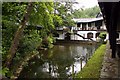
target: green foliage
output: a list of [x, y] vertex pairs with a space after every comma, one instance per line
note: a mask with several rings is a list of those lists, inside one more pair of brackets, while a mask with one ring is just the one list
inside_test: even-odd
[[95, 18], [98, 13], [100, 12], [100, 8], [98, 6], [94, 6], [96, 7], [84, 9], [80, 9], [75, 11], [74, 12], [73, 14], [74, 18]]
[[53, 19], [54, 17], [52, 13], [53, 11], [53, 3], [52, 2], [48, 3], [43, 3], [45, 2], [41, 3], [43, 2], [34, 4], [34, 8], [30, 16], [29, 20], [29, 24], [32, 25], [37, 25], [35, 24], [40, 25], [43, 27], [48, 30], [51, 28], [54, 28]]
[[51, 48], [53, 47], [53, 44], [54, 40], [52, 36], [53, 35], [48, 36], [47, 40], [48, 38], [48, 47]]
[[106, 37], [107, 33], [105, 32], [101, 32], [99, 36], [100, 38], [104, 40]]
[[4, 77], [5, 75], [5, 74], [9, 72], [9, 69], [7, 68], [2, 68], [4, 69], [0, 70], [0, 75], [1, 73]]
[[[27, 24], [30, 25], [39, 25], [43, 27], [43, 30], [37, 31], [31, 28], [31, 30], [29, 30], [29, 27], [25, 30], [24, 31], [23, 37], [21, 39], [18, 52], [16, 53], [22, 53], [22, 54], [27, 52], [27, 51], [29, 52], [33, 50], [36, 50], [37, 46], [42, 42], [42, 38], [45, 36], [48, 36], [48, 32], [50, 32], [50, 30], [54, 28], [54, 25], [53, 19], [57, 18], [54, 21], [60, 22], [58, 23], [62, 23], [62, 21], [60, 17], [56, 15], [54, 16], [53, 12], [54, 8], [54, 6], [53, 2], [46, 3], [42, 2], [38, 3], [40, 2], [35, 2], [33, 5], [34, 7], [31, 13], [30, 12], [30, 16]], [[13, 3], [3, 3], [2, 8], [3, 15], [2, 18], [3, 19], [2, 22], [2, 34], [3, 38], [2, 43], [3, 49], [2, 47], [3, 60], [5, 60], [6, 53], [7, 53], [10, 47], [12, 41], [14, 37], [15, 32], [16, 32], [19, 25], [22, 19], [25, 12], [26, 12], [26, 8], [28, 4], [29, 3], [17, 3], [11, 2]]]
[[62, 2], [64, 3], [60, 2], [54, 3], [55, 5], [54, 4], [55, 8], [55, 14], [61, 17], [59, 18], [62, 18], [62, 24], [60, 25], [56, 25], [56, 27], [62, 26], [66, 26], [66, 27], [70, 26], [74, 26], [75, 25], [73, 19], [72, 21], [73, 17], [72, 13], [73, 9], [72, 8], [73, 2]]
[[26, 3], [22, 3], [20, 4], [12, 2], [10, 3], [3, 3], [2, 6], [2, 58], [4, 59], [2, 59], [4, 62], [7, 53], [9, 49], [15, 33], [19, 25], [17, 25], [21, 22], [21, 18], [22, 18], [25, 11], [26, 5]]
[[[17, 23], [21, 22], [21, 20], [23, 17], [24, 12], [25, 14], [27, 3], [20, 3], [12, 2], [10, 3], [3, 3], [2, 6], [2, 10], [3, 16], [1, 17], [5, 18], [3, 20], [7, 19], [5, 20], [9, 21], [7, 20], [11, 21], [9, 22], [13, 21]], [[14, 15], [14, 16], [13, 17], [13, 15]]]
[[99, 78], [100, 77], [100, 73], [102, 65], [103, 57], [105, 52], [106, 46], [107, 45], [101, 45], [95, 52], [91, 58], [85, 66], [82, 71], [77, 74], [76, 77], [77, 78]]
[[[48, 44], [50, 49], [53, 45], [52, 44], [54, 40], [55, 39], [51, 36], [53, 35], [48, 35], [51, 31], [52, 30], [55, 28], [55, 24], [60, 25], [61, 25], [63, 21], [61, 17], [57, 15], [54, 14], [54, 6], [53, 2], [45, 2], [47, 3], [41, 2], [34, 2], [33, 5], [33, 9], [31, 13], [30, 12], [30, 17], [28, 19], [27, 25], [31, 25], [29, 26], [25, 26], [28, 28], [24, 29], [21, 39], [20, 37], [20, 42], [18, 47], [17, 50], [16, 55], [15, 55], [13, 60], [13, 64], [12, 66], [16, 63], [20, 62], [22, 57], [26, 56], [25, 55], [30, 53], [34, 51], [35, 53], [38, 49], [38, 46], [40, 46], [42, 45], [42, 41], [46, 35], [47, 38], [48, 36]], [[14, 2], [3, 3], [2, 6], [2, 37], [2, 52], [3, 56], [2, 57], [2, 61], [5, 62], [7, 54], [8, 51], [10, 47], [14, 37], [15, 33], [20, 25], [22, 18], [23, 20], [23, 15], [25, 14], [28, 3], [22, 2], [20, 3]], [[12, 71], [9, 69], [3, 68], [3, 74], [7, 73], [7, 71]], [[41, 30], [37, 30], [36, 25], [38, 25], [42, 26], [42, 28]], [[31, 26], [32, 25], [34, 26]]]
[[19, 53], [23, 54], [24, 53], [29, 53], [37, 49], [37, 47], [41, 44], [42, 40], [43, 39], [39, 37], [41, 36], [36, 32], [38, 31], [32, 30], [30, 31], [28, 32], [30, 33], [25, 34], [21, 40], [20, 43], [19, 48], [18, 52], [19, 50]]
[[57, 15], [54, 15], [53, 19], [54, 17], [53, 21], [54, 19], [54, 23], [55, 27], [63, 26], [62, 25], [63, 21], [61, 17]]

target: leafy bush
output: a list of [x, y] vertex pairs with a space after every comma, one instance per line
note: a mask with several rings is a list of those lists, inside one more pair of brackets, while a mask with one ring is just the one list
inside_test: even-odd
[[101, 32], [103, 33], [100, 33], [99, 37], [104, 40], [105, 38], [106, 40], [106, 37], [107, 33], [105, 32]]
[[82, 71], [77, 74], [76, 77], [77, 78], [99, 78], [100, 77], [100, 73], [102, 65], [103, 58], [105, 51], [106, 47], [107, 46], [103, 44], [103, 45], [100, 46], [95, 52], [92, 57], [85, 66]]
[[2, 68], [4, 69], [0, 70], [0, 75], [1, 73], [4, 77], [5, 75], [5, 74], [9, 72], [9, 69], [7, 68]]

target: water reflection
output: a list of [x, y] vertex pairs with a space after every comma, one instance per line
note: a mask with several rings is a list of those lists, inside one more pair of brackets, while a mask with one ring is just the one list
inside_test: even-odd
[[86, 63], [86, 55], [88, 55], [87, 58], [89, 58], [95, 50], [95, 45], [88, 45], [72, 44], [65, 44], [63, 45], [55, 45], [54, 48], [49, 50], [39, 52], [41, 53], [41, 54], [37, 56], [33, 59], [29, 61], [28, 66], [25, 67], [21, 73], [19, 78], [67, 78], [72, 76], [72, 74], [74, 74], [78, 73], [82, 68], [80, 67], [84, 67]]

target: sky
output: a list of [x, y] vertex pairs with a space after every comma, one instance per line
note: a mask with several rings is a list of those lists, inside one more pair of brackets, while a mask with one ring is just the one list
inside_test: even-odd
[[98, 5], [98, 1], [96, 0], [75, 0], [80, 4], [74, 4], [74, 8], [73, 6], [74, 9], [87, 8], [93, 7], [97, 5]]

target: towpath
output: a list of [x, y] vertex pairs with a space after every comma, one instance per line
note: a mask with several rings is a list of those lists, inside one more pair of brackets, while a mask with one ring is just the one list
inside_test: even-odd
[[119, 79], [120, 80], [120, 60], [117, 56], [117, 58], [111, 58], [111, 51], [110, 46], [108, 41], [106, 48], [106, 51], [104, 57], [102, 65], [103, 65], [103, 66], [101, 70], [100, 80], [106, 79], [105, 80], [107, 79], [108, 80], [110, 79], [113, 78], [116, 80], [117, 79], [118, 80]]

